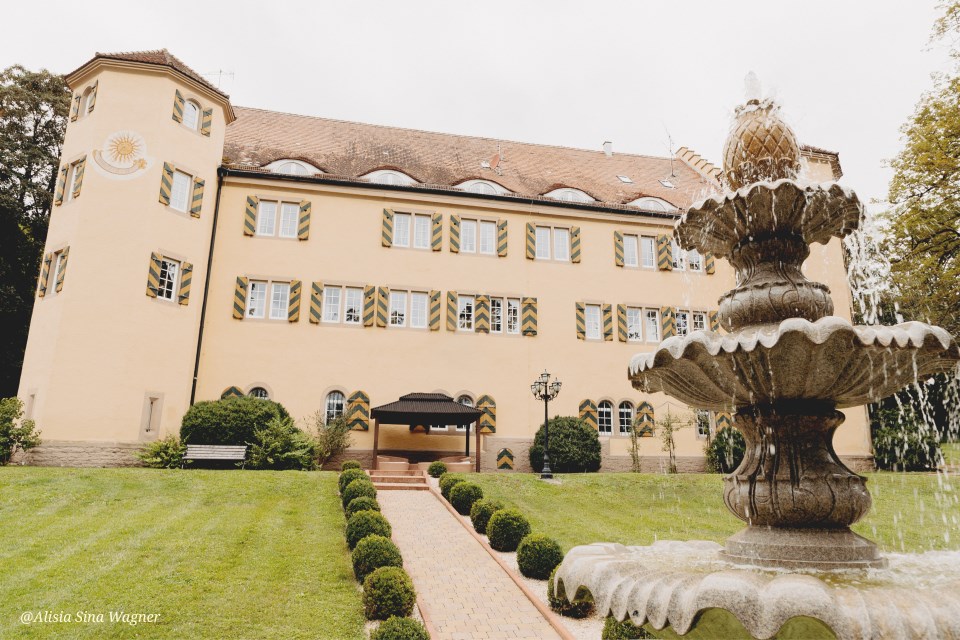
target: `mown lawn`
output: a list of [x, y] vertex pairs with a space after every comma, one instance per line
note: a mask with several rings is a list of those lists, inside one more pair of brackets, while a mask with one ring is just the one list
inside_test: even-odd
[[953, 468], [960, 467], [960, 443], [956, 442], [946, 443], [941, 445], [942, 454], [944, 458], [946, 465]]
[[[558, 485], [542, 482], [532, 474], [472, 474], [470, 479], [483, 487], [485, 494], [520, 509], [530, 520], [534, 530], [556, 538], [565, 551], [576, 545], [605, 541], [634, 545], [647, 545], [658, 539], [705, 539], [720, 542], [743, 527], [743, 523], [729, 513], [722, 501], [722, 484], [720, 475], [587, 474], [558, 476], [562, 482]], [[867, 476], [874, 503], [871, 513], [854, 527], [855, 531], [875, 541], [886, 551], [921, 551], [935, 549], [960, 549], [960, 482], [932, 474], [872, 473]]]
[[[7, 467], [0, 470], [0, 638], [364, 638], [362, 608], [343, 535], [344, 518], [338, 502], [335, 473], [114, 469], [85, 470]], [[105, 622], [21, 624], [22, 612], [102, 613], [107, 619], [110, 611], [159, 615], [159, 622], [136, 625]]]

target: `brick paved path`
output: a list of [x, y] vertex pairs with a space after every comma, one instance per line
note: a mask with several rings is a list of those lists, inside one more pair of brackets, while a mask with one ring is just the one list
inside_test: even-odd
[[392, 525], [394, 541], [401, 550], [405, 568], [413, 579], [417, 592], [436, 631], [433, 640], [514, 639], [548, 640], [560, 638], [556, 632], [504, 571], [430, 491], [381, 491], [377, 497], [383, 513]]

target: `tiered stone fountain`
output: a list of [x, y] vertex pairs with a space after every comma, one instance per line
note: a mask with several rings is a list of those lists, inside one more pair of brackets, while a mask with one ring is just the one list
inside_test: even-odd
[[661, 542], [645, 548], [600, 543], [571, 549], [557, 574], [569, 594], [584, 586], [594, 595], [598, 610], [674, 636], [727, 638], [736, 628], [754, 637], [923, 638], [960, 638], [960, 560], [951, 555], [952, 569], [928, 560], [911, 563], [899, 559], [891, 568], [873, 543], [848, 528], [867, 513], [872, 503], [864, 479], [844, 466], [831, 446], [834, 433], [845, 418], [838, 409], [873, 402], [931, 374], [953, 371], [960, 357], [957, 345], [945, 330], [914, 321], [892, 326], [856, 326], [835, 315], [828, 286], [807, 279], [800, 270], [812, 243], [846, 236], [858, 227], [864, 211], [855, 193], [836, 184], [814, 184], [799, 180], [800, 150], [793, 132], [779, 117], [777, 104], [753, 98], [739, 108], [723, 154], [726, 193], [697, 202], [676, 225], [679, 244], [728, 259], [737, 272], [737, 286], [721, 297], [719, 309], [724, 332], [701, 331], [663, 341], [654, 352], [634, 356], [628, 372], [633, 385], [644, 392], [661, 391], [696, 408], [736, 412], [735, 423], [747, 441], [746, 455], [738, 470], [724, 478], [724, 503], [747, 527], [727, 540], [725, 549], [711, 542]]

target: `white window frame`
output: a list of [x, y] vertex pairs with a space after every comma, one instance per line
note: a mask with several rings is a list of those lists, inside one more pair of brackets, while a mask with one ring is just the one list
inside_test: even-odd
[[278, 237], [288, 239], [297, 238], [300, 212], [300, 207], [298, 203], [279, 201], [277, 232]]
[[324, 403], [324, 414], [325, 422], [328, 424], [337, 418], [345, 414], [346, 410], [346, 397], [344, 393], [338, 390], [332, 390], [326, 395]]
[[651, 269], [655, 269], [657, 260], [656, 253], [656, 239], [652, 236], [639, 235], [640, 255], [640, 263], [642, 268]]
[[[185, 172], [175, 169], [171, 182], [170, 202], [169, 206], [177, 211], [185, 212], [189, 209], [193, 182], [193, 176]], [[184, 185], [182, 203], [178, 199], [178, 179], [180, 184]]]
[[[617, 417], [618, 433], [621, 435], [628, 435], [632, 429], [633, 422], [636, 412], [635, 406], [630, 401], [621, 401], [617, 407]], [[626, 429], [624, 423], [624, 411], [626, 408], [629, 412], [629, 416], [626, 421]]]
[[[262, 167], [276, 173], [286, 175], [307, 175], [323, 173], [320, 169], [304, 161], [287, 158], [276, 160]], [[289, 167], [295, 167], [295, 170], [290, 170]]]
[[[598, 433], [602, 436], [611, 436], [613, 433], [613, 418], [614, 408], [613, 403], [607, 400], [604, 400], [597, 404], [597, 415]], [[604, 424], [606, 421], [606, 430], [604, 430]]]
[[506, 305], [505, 330], [508, 335], [520, 335], [520, 298], [506, 298]]
[[268, 390], [260, 385], [255, 387], [251, 388], [247, 395], [247, 396], [262, 399], [270, 399], [270, 395]]
[[497, 222], [486, 220], [479, 220], [478, 225], [477, 252], [482, 255], [496, 255], [497, 251]]
[[[248, 286], [246, 305], [245, 317], [253, 319], [265, 319], [267, 316], [266, 310], [268, 306], [268, 297], [270, 289], [270, 282], [267, 280], [250, 280]], [[259, 290], [263, 294], [260, 298], [259, 308], [251, 303], [255, 299], [254, 292]]]
[[429, 321], [428, 319], [429, 309], [429, 293], [421, 291], [411, 291], [409, 294], [409, 300], [408, 323], [410, 328], [417, 329], [427, 329]]
[[554, 227], [552, 230], [552, 239], [553, 259], [562, 262], [570, 262], [571, 257], [570, 244], [570, 228]]
[[87, 88], [82, 97], [81, 103], [81, 107], [78, 113], [78, 118], [84, 117], [90, 113], [91, 105], [91, 101], [94, 95], [93, 86]]
[[[251, 279], [248, 283], [245, 318], [272, 321], [288, 321], [289, 315], [290, 281], [286, 280]], [[253, 303], [256, 297], [253, 293], [259, 289], [263, 290], [261, 304], [259, 310]], [[275, 303], [277, 293], [282, 293], [283, 304], [279, 308]]]
[[461, 219], [461, 226], [460, 249], [460, 253], [478, 253], [478, 248], [479, 221], [475, 219]]
[[277, 213], [279, 202], [275, 200], [264, 199], [259, 201], [257, 210], [256, 235], [260, 237], [274, 237], [276, 234]]
[[408, 292], [404, 290], [397, 290], [391, 289], [389, 295], [388, 326], [400, 328], [407, 326], [408, 316], [407, 306], [408, 302]]
[[[471, 333], [475, 332], [475, 307], [476, 301], [475, 296], [469, 295], [458, 295], [457, 320], [457, 330], [460, 332], [467, 332]], [[469, 305], [469, 314], [466, 314], [468, 305]]]
[[676, 325], [676, 336], [683, 337], [689, 335], [691, 326], [691, 313], [687, 310], [677, 310], [675, 319]]
[[[174, 302], [178, 300], [178, 286], [180, 275], [180, 262], [171, 258], [161, 257], [157, 290], [157, 299]], [[54, 272], [59, 274], [59, 264], [62, 257], [62, 252], [58, 254], [57, 265], [57, 271]], [[173, 274], [172, 278], [169, 277], [171, 265], [173, 268]], [[168, 289], [165, 285], [165, 280], [169, 287]], [[164, 278], [164, 274], [167, 274], [167, 278]]]
[[584, 307], [585, 336], [587, 340], [602, 340], [602, 309], [600, 304], [586, 304]]
[[[537, 260], [551, 260], [552, 238], [552, 227], [537, 225], [535, 228], [535, 256]], [[545, 233], [545, 239], [542, 240], [541, 233]]]
[[686, 259], [690, 272], [703, 272], [704, 269], [703, 264], [704, 264], [703, 257], [697, 250], [691, 249], [686, 252]]
[[300, 203], [289, 200], [265, 198], [258, 202], [255, 230], [255, 237], [277, 237], [283, 239], [298, 239], [298, 231], [300, 211]]
[[[546, 225], [535, 225], [535, 260], [551, 260], [561, 262], [571, 262], [571, 229], [567, 227], [557, 227]], [[565, 239], [561, 243], [561, 237]]]
[[386, 185], [414, 185], [419, 183], [415, 179], [410, 176], [399, 171], [386, 169], [371, 172], [361, 177], [372, 183]]
[[[343, 311], [342, 316], [344, 325], [359, 325], [362, 323], [363, 307], [363, 289], [360, 287], [350, 287], [345, 287], [342, 295], [343, 303]], [[354, 310], [354, 319], [350, 319], [351, 310]], [[354, 298], [353, 303], [350, 298]]]
[[321, 322], [326, 323], [337, 324], [341, 322], [341, 307], [343, 294], [342, 287], [338, 286], [324, 286], [322, 302], [322, 313]]
[[680, 271], [686, 271], [686, 253], [675, 240], [672, 240], [672, 252], [673, 270]]
[[74, 200], [74, 195], [77, 179], [77, 171], [79, 162], [73, 162], [68, 167], [68, 178], [66, 181], [66, 191], [64, 195], [67, 202]]
[[643, 342], [643, 328], [644, 310], [639, 307], [626, 307], [627, 342]]
[[409, 213], [394, 213], [394, 221], [392, 245], [398, 247], [409, 248], [411, 245], [411, 236], [413, 220], [412, 219], [413, 214]]
[[[652, 308], [645, 308], [643, 312], [644, 331], [644, 335], [647, 342], [660, 342], [661, 328], [660, 310]], [[650, 331], [651, 325], [654, 330], [652, 336]], [[650, 323], [652, 317], [654, 323]]]
[[[199, 127], [202, 111], [198, 103], [192, 100], [185, 100], [181, 124], [187, 128], [196, 131]], [[188, 113], [193, 113], [193, 119], [192, 123], [188, 123]], [[194, 110], [191, 112], [191, 108]]]
[[412, 247], [418, 249], [430, 249], [431, 232], [432, 222], [431, 216], [423, 214], [413, 214], [411, 219], [412, 225]]
[[691, 331], [707, 330], [707, 320], [706, 313], [699, 311], [693, 311], [691, 314]]
[[270, 320], [288, 320], [290, 292], [290, 282], [272, 281], [270, 289], [270, 309], [269, 316]]
[[[713, 429], [709, 412], [704, 410], [695, 410], [694, 417], [695, 431], [697, 439], [702, 440], [706, 440], [711, 436]], [[700, 427], [705, 427], [705, 433]]]
[[559, 188], [545, 194], [545, 197], [565, 202], [584, 203], [595, 202], [594, 198], [581, 190], [573, 188]]
[[500, 297], [490, 297], [490, 333], [499, 334], [504, 333], [504, 298]]
[[640, 266], [640, 242], [639, 237], [635, 234], [624, 234], [623, 239], [623, 256], [624, 266], [628, 267], [637, 268]]
[[[465, 406], [474, 407], [475, 403], [473, 398], [466, 394], [462, 394], [456, 398], [456, 402]], [[471, 432], [473, 431], [474, 423], [470, 423], [467, 427], [460, 425], [455, 425], [455, 432], [464, 433], [469, 428]]]

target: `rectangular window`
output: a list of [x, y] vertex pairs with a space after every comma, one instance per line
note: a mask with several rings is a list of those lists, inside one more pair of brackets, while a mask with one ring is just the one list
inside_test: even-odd
[[174, 171], [173, 182], [170, 201], [170, 206], [176, 210], [186, 212], [189, 203], [192, 180], [191, 176], [180, 171]]
[[68, 176], [66, 182], [66, 189], [64, 195], [66, 200], [69, 201], [73, 199], [73, 196], [76, 185], [78, 174], [78, 163], [74, 163], [68, 166]]
[[428, 294], [421, 292], [412, 292], [410, 303], [410, 326], [414, 328], [427, 328], [427, 322]]
[[261, 200], [259, 204], [257, 223], [257, 235], [264, 236], [274, 236], [275, 230], [277, 203], [273, 201], [267, 201]]
[[292, 203], [282, 203], [281, 208], [281, 219], [279, 236], [283, 238], [296, 238], [299, 218], [299, 205]]
[[554, 228], [553, 230], [554, 248], [554, 259], [560, 261], [569, 261], [570, 257], [570, 246], [569, 229]]
[[246, 315], [251, 318], [265, 318], [267, 283], [262, 281], [250, 281], [247, 300]]
[[645, 268], [654, 268], [656, 265], [656, 261], [655, 238], [648, 236], [641, 236], [640, 243], [642, 266]]
[[693, 322], [693, 330], [696, 331], [705, 330], [706, 326], [706, 314], [701, 312], [693, 312], [692, 316]]
[[586, 339], [601, 339], [601, 309], [600, 305], [585, 305]]
[[628, 341], [642, 341], [642, 332], [641, 309], [628, 307], [626, 311], [627, 327], [627, 335]]
[[337, 286], [333, 287], [328, 286], [324, 288], [322, 306], [322, 322], [336, 323], [340, 322], [340, 308], [341, 288]]
[[398, 213], [394, 215], [394, 222], [393, 245], [400, 247], [410, 247], [410, 214], [404, 214]]
[[[170, 300], [174, 300], [177, 288], [177, 278], [179, 270], [179, 262], [163, 258], [160, 263], [160, 272], [157, 296], [159, 299]], [[59, 273], [60, 264], [62, 257], [62, 252], [57, 257], [57, 270], [53, 273]]]
[[276, 282], [272, 284], [272, 289], [270, 313], [270, 319], [275, 320], [280, 320], [287, 319], [288, 313], [290, 287], [289, 283], [278, 283]]
[[474, 332], [474, 296], [459, 296], [458, 303], [458, 329], [464, 331]]
[[647, 342], [659, 342], [660, 338], [660, 320], [659, 311], [654, 309], [648, 309], [644, 311], [645, 317], [645, 329]]
[[348, 287], [345, 289], [344, 312], [344, 322], [347, 324], [359, 324], [361, 321], [362, 307], [362, 289], [358, 287]]
[[702, 410], [696, 410], [696, 422], [697, 432], [696, 434], [698, 439], [707, 439], [710, 435], [710, 421], [709, 412]]
[[691, 250], [687, 252], [687, 259], [690, 270], [699, 272], [702, 271], [702, 261], [701, 254], [696, 250]]
[[390, 325], [400, 327], [406, 326], [406, 305], [407, 297], [406, 292], [390, 290]]
[[639, 258], [638, 237], [634, 235], [625, 235], [623, 243], [624, 257], [624, 265], [630, 267], [639, 267]]
[[610, 402], [601, 402], [598, 408], [598, 430], [601, 435], [612, 435], [612, 418], [613, 408]]
[[538, 227], [536, 229], [536, 259], [550, 259], [550, 227]]
[[503, 298], [490, 298], [490, 333], [502, 333], [503, 329]]
[[507, 320], [506, 325], [508, 334], [519, 334], [520, 330], [519, 315], [520, 303], [520, 299], [507, 299]]
[[686, 266], [686, 252], [680, 248], [676, 241], [672, 241], [672, 247], [673, 269], [676, 270], [685, 270]]
[[430, 247], [431, 217], [427, 215], [416, 215], [414, 218], [414, 248], [426, 249]]
[[496, 253], [496, 223], [487, 221], [480, 221], [480, 228], [479, 251], [481, 254], [492, 255]]
[[677, 335], [683, 337], [688, 335], [689, 331], [689, 312], [685, 311], [678, 311], [676, 314], [676, 327]]
[[462, 220], [461, 225], [461, 240], [460, 251], [463, 253], [475, 253], [477, 250], [477, 221], [473, 220]]

